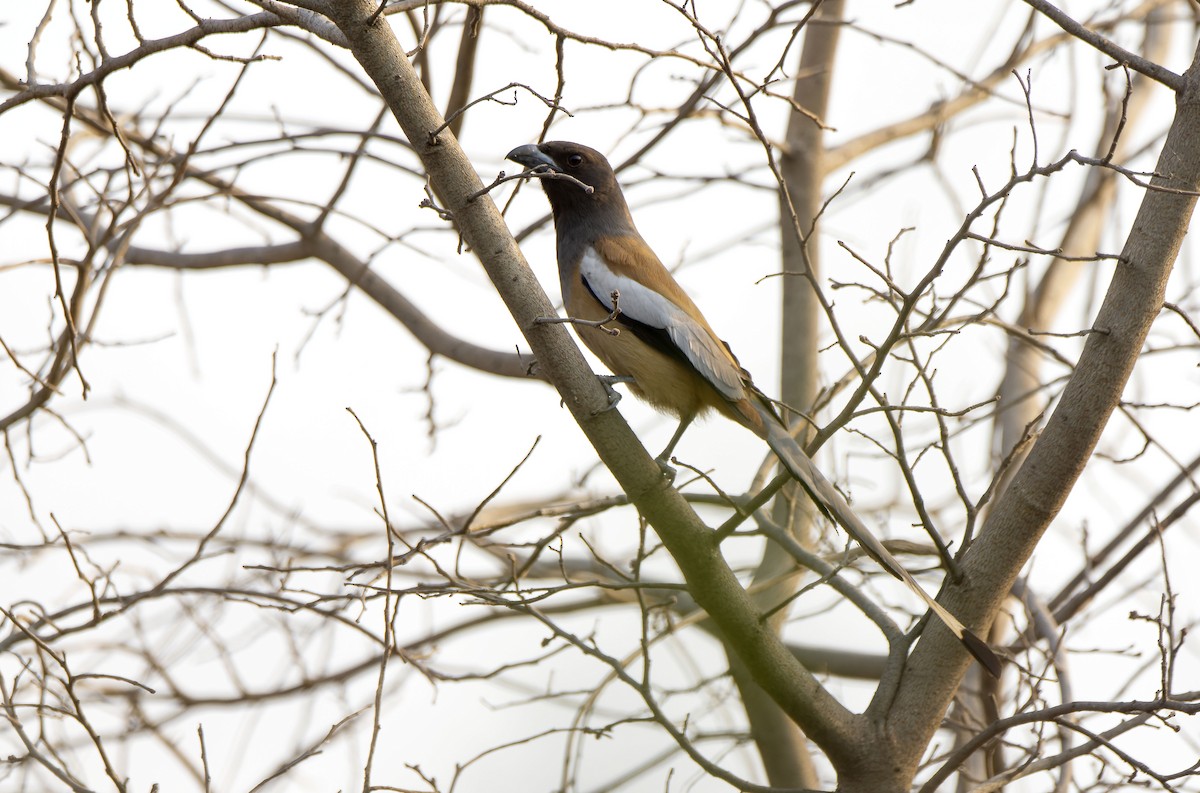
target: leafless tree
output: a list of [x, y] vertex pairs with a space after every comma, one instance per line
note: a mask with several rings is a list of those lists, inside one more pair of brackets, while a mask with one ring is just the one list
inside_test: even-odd
[[[0, 785], [6, 790], [567, 790], [1197, 790], [1200, 688], [1193, 644], [1197, 444], [1198, 275], [1186, 235], [1200, 185], [1200, 77], [1196, 5], [1172, 0], [1084, 4], [912, 2], [540, 3], [517, 0], [206, 0], [190, 4], [51, 0], [10, 13], [1, 68], [0, 422], [6, 451], [0, 494]], [[715, 422], [689, 432], [670, 481], [644, 448], [671, 429], [630, 399], [607, 411], [607, 396], [540, 283], [556, 280], [547, 204], [501, 157], [517, 143], [573, 138], [609, 153], [643, 230], [762, 384], [773, 377], [798, 436], [941, 603], [990, 640], [1006, 667], [995, 680], [792, 487], [751, 435]]]

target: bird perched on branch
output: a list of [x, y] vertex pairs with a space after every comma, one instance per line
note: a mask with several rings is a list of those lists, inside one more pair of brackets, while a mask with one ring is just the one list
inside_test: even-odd
[[[764, 439], [783, 465], [828, 516], [842, 526], [882, 567], [914, 591], [992, 675], [999, 675], [999, 662], [990, 648], [927, 593], [878, 540], [798, 445], [769, 401], [752, 383], [749, 375], [638, 232], [612, 167], [601, 153], [580, 144], [559, 141], [519, 146], [506, 157], [530, 169], [530, 176], [538, 176], [552, 209], [557, 237], [557, 255], [564, 308], [584, 343], [617, 377], [630, 383], [631, 391], [654, 406], [679, 418], [680, 425], [659, 460], [665, 460], [689, 424], [698, 416], [713, 410], [745, 427]], [[623, 332], [614, 335], [599, 326], [607, 320]]]

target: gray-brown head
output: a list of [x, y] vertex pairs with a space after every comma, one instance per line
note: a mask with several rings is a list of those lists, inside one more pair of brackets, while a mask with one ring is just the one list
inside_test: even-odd
[[507, 158], [528, 168], [542, 169], [544, 173], [565, 175], [592, 188], [590, 193], [573, 180], [562, 178], [544, 178], [540, 180], [552, 208], [556, 224], [561, 233], [564, 222], [604, 226], [610, 231], [633, 226], [629, 211], [612, 167], [604, 156], [596, 150], [578, 143], [563, 141], [552, 141], [539, 144], [529, 144], [517, 147], [508, 153]]

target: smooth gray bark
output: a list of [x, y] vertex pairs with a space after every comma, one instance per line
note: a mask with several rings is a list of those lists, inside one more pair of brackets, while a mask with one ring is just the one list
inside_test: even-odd
[[[711, 532], [666, 481], [617, 411], [600, 411], [606, 396], [563, 327], [534, 321], [553, 314], [552, 306], [525, 262], [492, 201], [486, 195], [471, 199], [483, 186], [450, 132], [430, 135], [444, 123], [385, 21], [369, 22], [376, 8], [369, 0], [346, 0], [327, 4], [305, 3], [326, 12], [345, 35], [351, 50], [378, 87], [422, 161], [468, 245], [474, 250], [533, 350], [538, 361], [606, 465], [675, 558], [697, 603], [708, 612], [755, 680], [825, 753], [839, 773], [839, 790], [880, 792], [908, 790], [920, 759], [947, 708], [970, 659], [948, 631], [931, 624], [917, 644], [885, 715], [877, 720], [850, 713], [791, 655], [772, 629], [760, 619], [755, 605], [723, 558]], [[1148, 191], [1076, 372], [1045, 431], [962, 562], [964, 582], [944, 588], [942, 602], [969, 624], [988, 624], [997, 613], [1015, 579], [1086, 464], [1135, 364], [1151, 323], [1160, 310], [1165, 286], [1196, 201], [1189, 192], [1200, 186], [1200, 93], [1195, 75], [1190, 75], [1159, 164], [1154, 190]]]
[[[1200, 48], [1186, 74], [1183, 94], [1177, 97], [1176, 114], [1156, 167], [1156, 174], [1146, 192], [1073, 375], [1040, 436], [1016, 476], [995, 505], [978, 538], [962, 560], [967, 586], [947, 591], [944, 604], [969, 624], [989, 624], [1006, 598], [1015, 579], [1058, 512], [1088, 462], [1138, 360], [1149, 329], [1162, 308], [1166, 286], [1193, 214], [1200, 183]], [[969, 660], [954, 647], [955, 639], [937, 625], [922, 634], [888, 715], [888, 733], [898, 739], [892, 749], [899, 780], [910, 779], [955, 691], [947, 682], [958, 679]], [[843, 790], [881, 790], [843, 778]]]

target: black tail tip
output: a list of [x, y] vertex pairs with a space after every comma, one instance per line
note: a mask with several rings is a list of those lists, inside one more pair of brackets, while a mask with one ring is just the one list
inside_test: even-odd
[[987, 644], [969, 630], [964, 629], [961, 638], [962, 643], [971, 654], [988, 672], [994, 678], [1000, 678], [1001, 666], [999, 659]]

